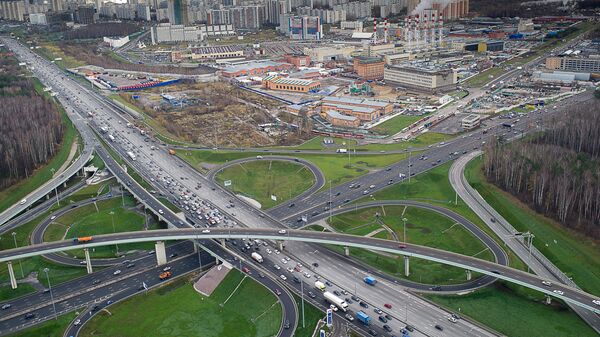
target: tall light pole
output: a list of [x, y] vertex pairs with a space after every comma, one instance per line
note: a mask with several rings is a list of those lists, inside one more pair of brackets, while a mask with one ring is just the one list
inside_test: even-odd
[[45, 273], [47, 277], [48, 287], [49, 285], [49, 290], [51, 298], [51, 302], [52, 302], [55, 319], [56, 321], [58, 318], [54, 300], [52, 290], [48, 272], [49, 272], [49, 270], [48, 268], [44, 268], [43, 270]]
[[[109, 213], [111, 216], [111, 220], [113, 229], [113, 233], [117, 233], [116, 232], [114, 221], [114, 211], [111, 210]], [[116, 252], [117, 256], [119, 255], [118, 244], [115, 244], [116, 248]]]
[[[57, 191], [57, 183], [55, 183], [54, 186], [55, 194], [56, 198], [57, 206], [60, 206], [59, 199]], [[53, 168], [51, 168], [52, 175], [52, 179], [54, 177], [55, 169]]]
[[[12, 232], [11, 234], [13, 237], [14, 242], [15, 246], [15, 248], [19, 248], [18, 247], [16, 239], [16, 232]], [[24, 273], [21, 260], [19, 260], [19, 262], [22, 278], [24, 278]]]
[[410, 184], [411, 176], [411, 160], [412, 148], [409, 152], [409, 158], [408, 163], [409, 161], [408, 168], [408, 181]]
[[409, 220], [406, 218], [402, 218], [403, 224], [403, 241], [406, 242], [406, 222]]
[[332, 218], [332, 182], [330, 179], [329, 184], [330, 185], [329, 192], [329, 220], [331, 224]]
[[304, 302], [304, 298], [303, 281], [301, 281], [301, 294], [302, 312], [302, 327], [305, 328], [305, 319]]

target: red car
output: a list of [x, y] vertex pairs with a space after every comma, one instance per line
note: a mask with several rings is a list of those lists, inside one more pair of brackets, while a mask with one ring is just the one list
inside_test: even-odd
[[389, 309], [393, 308], [392, 307], [392, 305], [388, 303], [387, 303], [383, 305], [385, 306], [384, 307], [388, 308]]
[[404, 244], [400, 244], [398, 247], [401, 249], [405, 249], [408, 247]]
[[243, 270], [243, 272], [250, 274], [250, 270], [246, 267], [245, 267], [241, 270]]

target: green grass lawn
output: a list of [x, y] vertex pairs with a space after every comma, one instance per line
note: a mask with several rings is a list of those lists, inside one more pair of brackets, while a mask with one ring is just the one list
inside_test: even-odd
[[117, 304], [110, 309], [112, 316], [101, 313], [84, 326], [81, 336], [87, 337], [92, 336], [98, 337], [102, 336], [139, 337], [142, 330], [145, 337], [162, 336], [241, 337], [264, 337], [276, 335], [281, 324], [282, 309], [276, 296], [257, 283], [248, 278], [244, 279], [240, 287], [226, 303], [222, 305], [244, 276], [233, 269], [210, 297], [205, 297], [196, 292], [190, 283], [176, 281], [144, 295], [139, 295]]
[[[144, 216], [133, 211], [122, 207], [122, 197], [116, 197], [111, 199], [99, 201], [96, 203], [98, 210], [94, 204], [87, 205], [73, 210], [55, 219], [44, 234], [44, 241], [54, 241], [78, 237], [105, 234], [116, 232], [139, 231], [144, 229]], [[90, 252], [93, 257], [113, 257], [118, 256], [116, 246], [104, 246], [92, 248]], [[152, 249], [152, 243], [119, 244], [119, 250], [120, 254], [130, 251], [142, 249]], [[128, 196], [124, 199], [125, 203], [125, 207], [131, 207], [135, 205], [134, 199]], [[81, 250], [74, 250], [67, 253], [71, 256], [82, 258], [84, 255]], [[114, 232], [112, 225], [114, 218]], [[111, 211], [115, 215], [110, 215]]]
[[[503, 245], [502, 241], [485, 224], [459, 197], [458, 204], [454, 204], [456, 194], [449, 182], [448, 177], [448, 171], [453, 162], [449, 162], [434, 168], [424, 173], [411, 177], [411, 182], [406, 181], [400, 184], [394, 185], [378, 192], [374, 193], [373, 197], [377, 200], [416, 200], [441, 206], [449, 209], [463, 216], [475, 224], [498, 242]], [[509, 258], [510, 266], [526, 271], [526, 267], [519, 258], [514, 255], [511, 251], [507, 251]], [[360, 202], [371, 201], [371, 198], [363, 198]]]
[[[315, 178], [311, 171], [303, 165], [282, 161], [273, 161], [265, 160], [238, 164], [222, 171], [216, 176], [216, 180], [220, 183], [230, 179], [233, 185], [226, 187], [236, 192], [251, 198], [259, 202], [264, 210], [275, 206], [300, 194], [310, 188], [315, 182]], [[275, 195], [278, 199], [275, 201], [271, 199], [271, 195]]]
[[391, 136], [399, 132], [406, 127], [426, 116], [427, 115], [420, 116], [398, 115], [370, 129], [372, 131], [382, 134]]
[[491, 286], [466, 295], [458, 296], [424, 295], [429, 299], [463, 316], [467, 316], [507, 336], [516, 337], [576, 336], [580, 337], [593, 336], [598, 336], [588, 325], [573, 312], [563, 305], [555, 301], [549, 306], [541, 303], [544, 297], [539, 294], [535, 296], [525, 296], [514, 286], [507, 287], [504, 283], [498, 282]]
[[62, 336], [65, 330], [73, 319], [78, 316], [73, 312], [59, 316], [57, 320], [50, 320], [45, 322], [41, 324], [17, 333], [8, 335], [6, 336], [13, 337], [53, 337]]
[[54, 157], [44, 166], [38, 169], [28, 178], [20, 181], [3, 190], [0, 191], [0, 212], [5, 210], [45, 183], [52, 178], [52, 169], [58, 170], [67, 159], [73, 143], [78, 135], [76, 130], [67, 116], [61, 108], [61, 112], [63, 123], [65, 127], [65, 133], [60, 148]]
[[[374, 169], [379, 169], [408, 157], [408, 153], [396, 154], [383, 154], [361, 155], [352, 153], [348, 154], [331, 155], [307, 154], [298, 153], [293, 156], [311, 161], [321, 169], [326, 179], [326, 186], [331, 181], [332, 185], [337, 185], [354, 179], [359, 176], [363, 175]], [[217, 151], [195, 150], [187, 150], [177, 152], [178, 156], [200, 170], [206, 170], [202, 164], [222, 164], [232, 160], [250, 157], [254, 157], [258, 155], [264, 156], [267, 154], [259, 152], [237, 152]], [[269, 153], [269, 155], [279, 155], [276, 153]]]
[[[442, 249], [471, 256], [476, 255], [482, 259], [493, 261], [493, 256], [480, 241], [460, 225], [454, 225], [453, 221], [439, 214], [418, 208], [398, 206], [389, 206], [384, 208], [369, 208], [339, 215], [333, 217], [330, 223], [337, 231], [355, 235], [366, 235], [384, 227], [378, 223], [376, 213], [381, 221], [397, 234], [398, 238], [402, 241], [404, 235], [402, 218], [407, 218], [406, 231], [406, 242]], [[411, 274], [407, 279], [432, 284], [448, 284], [465, 282], [465, 273], [463, 269], [419, 259], [412, 259], [410, 270]], [[364, 262], [394, 276], [404, 278], [403, 258], [399, 256], [395, 257], [353, 247], [350, 251], [351, 255]], [[386, 239], [394, 239], [388, 231], [381, 231], [375, 237]], [[342, 252], [344, 248], [338, 247], [336, 251]]]
[[[0, 301], [4, 301], [23, 296], [27, 294], [32, 293], [36, 291], [32, 285], [25, 283], [18, 285], [17, 289], [12, 289], [10, 285], [0, 286]], [[14, 265], [18, 268], [18, 264]], [[17, 272], [20, 273], [20, 270]]]
[[167, 199], [162, 197], [158, 198], [158, 200], [169, 209], [174, 212], [178, 213], [182, 211], [181, 210]]
[[[311, 304], [307, 302], [305, 297], [304, 308], [304, 328], [302, 323], [303, 321], [301, 299], [297, 294], [293, 294], [298, 308], [298, 325], [294, 337], [312, 337], [315, 327], [319, 320], [325, 318], [325, 313], [315, 307]], [[327, 327], [324, 325], [324, 330], [328, 331]], [[305, 289], [305, 296], [306, 296], [308, 290]]]
[[465, 174], [469, 182], [482, 196], [486, 201], [519, 231], [530, 231], [536, 236], [532, 243], [547, 257], [578, 284], [583, 290], [600, 296], [600, 242], [589, 237], [566, 228], [551, 219], [537, 213], [508, 193], [487, 182], [482, 171], [482, 159], [475, 159], [468, 164]]

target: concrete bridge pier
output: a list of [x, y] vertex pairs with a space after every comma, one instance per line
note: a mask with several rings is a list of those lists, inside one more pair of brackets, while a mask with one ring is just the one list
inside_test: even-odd
[[226, 243], [225, 239], [220, 239], [220, 243], [222, 247], [226, 247]]
[[465, 270], [466, 274], [466, 280], [469, 281], [472, 279], [472, 272], [469, 270]]
[[92, 267], [89, 251], [89, 249], [88, 248], [84, 248], [85, 259], [86, 263], [86, 269], [88, 274], [90, 274], [93, 272]]
[[545, 295], [545, 303], [548, 305], [552, 304], [551, 303], [551, 297], [547, 295]]
[[404, 256], [404, 271], [405, 277], [408, 277], [410, 274], [410, 267], [409, 256]]
[[277, 241], [278, 245], [278, 249], [281, 251], [283, 251], [284, 247], [283, 245], [283, 241]]
[[155, 244], [155, 252], [158, 266], [165, 265], [167, 262], [166, 252], [165, 247], [165, 243], [162, 241], [157, 241]]
[[348, 246], [344, 246], [344, 255], [348, 257], [350, 256], [350, 250]]
[[10, 262], [7, 262], [8, 269], [10, 280], [11, 287], [12, 289], [16, 289], [17, 287], [17, 283], [14, 272], [12, 264], [12, 262], [8, 261]]
[[64, 182], [63, 184], [63, 188], [67, 188], [67, 182]]

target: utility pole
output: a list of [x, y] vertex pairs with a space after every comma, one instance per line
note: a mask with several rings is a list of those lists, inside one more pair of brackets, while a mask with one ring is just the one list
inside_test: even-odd
[[332, 219], [332, 182], [330, 179], [329, 184], [330, 185], [329, 192], [329, 220], [331, 223]]
[[[114, 223], [114, 213], [115, 215], [114, 211], [111, 210], [109, 213], [111, 216], [112, 225], [113, 229], [113, 233], [116, 233], [116, 231]], [[115, 244], [116, 248], [116, 252], [117, 256], [119, 255], [118, 244]]]
[[305, 317], [304, 302], [304, 298], [303, 281], [301, 281], [301, 294], [302, 312], [302, 327], [305, 328]]
[[47, 277], [47, 281], [49, 286], [49, 291], [53, 308], [55, 319], [56, 321], [58, 318], [57, 313], [52, 291], [51, 285], [48, 272], [49, 272], [49, 270], [48, 268], [44, 268], [43, 270], [45, 273]]
[[412, 150], [410, 150], [409, 153], [409, 158], [408, 163], [409, 161], [408, 168], [408, 181], [410, 184], [411, 178], [411, 158]]

